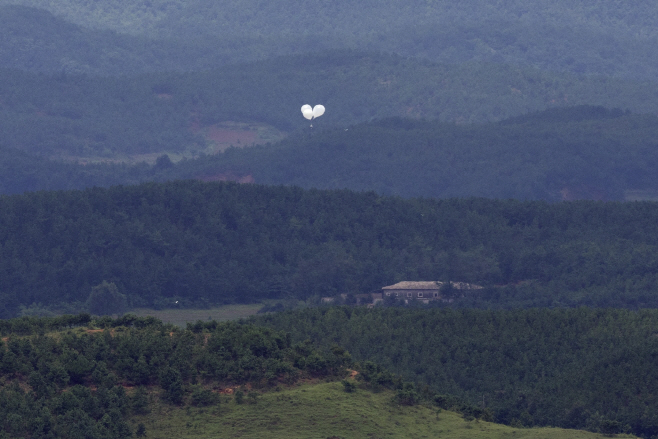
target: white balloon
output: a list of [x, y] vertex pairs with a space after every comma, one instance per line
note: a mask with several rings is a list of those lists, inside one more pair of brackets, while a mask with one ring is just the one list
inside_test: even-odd
[[322, 105], [316, 105], [313, 109], [312, 111], [313, 115], [315, 118], [319, 117], [324, 114], [325, 110], [325, 107]]
[[305, 106], [304, 104], [301, 108], [302, 113], [305, 118], [311, 120], [313, 117], [313, 111], [311, 106], [307, 104]]

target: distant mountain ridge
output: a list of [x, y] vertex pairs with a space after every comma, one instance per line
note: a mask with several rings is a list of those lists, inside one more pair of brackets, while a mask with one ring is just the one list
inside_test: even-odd
[[92, 29], [66, 21], [45, 10], [16, 5], [0, 6], [0, 66], [37, 72], [106, 75], [131, 75], [153, 71], [190, 70], [211, 68], [232, 61], [239, 61], [245, 57], [226, 56], [226, 50], [218, 49], [217, 38], [197, 39], [193, 41], [157, 40], [145, 36], [124, 34], [108, 29]]
[[[655, 171], [658, 166], [656, 143], [658, 136], [658, 118], [653, 115], [634, 115], [592, 106], [548, 110], [496, 123], [464, 125], [407, 119], [387, 119], [351, 126], [348, 130], [338, 129], [292, 137], [271, 146], [229, 151], [222, 155], [208, 158], [194, 168], [199, 175], [231, 174], [238, 176], [248, 175], [260, 184], [288, 184], [327, 189], [373, 190], [388, 195], [435, 197], [439, 198], [479, 196], [493, 198], [539, 199], [556, 201], [579, 199], [624, 200], [633, 189], [655, 194], [658, 189]], [[194, 162], [180, 164], [180, 169], [191, 169]]]
[[[197, 179], [205, 181], [229, 180], [279, 185], [295, 185], [308, 188], [368, 190], [387, 195], [440, 198], [477, 196], [495, 198], [540, 199], [553, 201], [583, 199], [610, 200], [645, 200], [658, 198], [658, 182], [655, 171], [658, 166], [658, 117], [650, 114], [641, 115], [594, 106], [579, 106], [567, 108], [557, 108], [486, 124], [460, 124], [404, 118], [387, 118], [371, 122], [323, 128], [321, 119], [314, 129], [297, 130], [281, 141], [244, 148], [229, 148], [222, 153], [185, 159], [175, 163], [165, 154], [160, 155], [153, 165], [104, 163], [82, 165], [34, 156], [34, 152], [18, 151], [8, 139], [0, 139], [0, 194], [48, 189], [71, 189], [181, 179]], [[175, 142], [202, 141], [202, 137], [176, 137], [175, 131], [156, 133], [163, 142], [169, 134]], [[147, 140], [149, 133], [124, 129], [128, 148], [131, 132]], [[43, 139], [57, 145], [57, 139], [49, 139], [44, 127]], [[71, 141], [71, 134], [64, 132], [59, 138]], [[164, 113], [161, 120], [173, 124]], [[72, 123], [70, 131], [75, 132], [78, 125]], [[34, 125], [30, 134], [40, 134]], [[63, 124], [69, 119], [55, 118]]]
[[[260, 24], [265, 21], [264, 32], [274, 29], [300, 33], [316, 30], [319, 34], [331, 28], [341, 33], [351, 31], [366, 33], [374, 26], [374, 22], [388, 22], [401, 27], [409, 24], [448, 23], [455, 20], [464, 23], [480, 22], [485, 18], [493, 19], [510, 18], [522, 23], [535, 24], [539, 22], [558, 23], [564, 26], [577, 26], [595, 28], [627, 29], [629, 34], [645, 37], [658, 36], [655, 26], [658, 15], [653, 2], [645, 0], [622, 4], [614, 0], [600, 0], [594, 3], [583, 0], [542, 0], [531, 3], [521, 0], [470, 0], [457, 3], [446, 0], [410, 0], [402, 6], [396, 1], [361, 1], [339, 0], [329, 3], [318, 1], [295, 2], [291, 0], [281, 0], [275, 4], [249, 0], [239, 2], [224, 0], [209, 2], [202, 0], [139, 0], [135, 1], [117, 0], [94, 1], [76, 0], [1, 0], [0, 4], [20, 4], [49, 10], [71, 21], [93, 28], [111, 28], [124, 33], [143, 34], [163, 32], [177, 19], [181, 24], [194, 19], [201, 27], [187, 31], [205, 34], [231, 34], [245, 23]], [[250, 29], [241, 28], [242, 33], [247, 33]]]
[[[0, 0], [0, 6], [21, 5], [47, 10], [66, 21], [90, 29], [96, 29], [108, 38], [107, 29], [124, 35], [117, 44], [110, 42], [98, 55], [108, 56], [142, 50], [148, 55], [142, 61], [145, 70], [208, 68], [214, 65], [269, 58], [273, 55], [315, 52], [331, 48], [344, 48], [391, 52], [448, 63], [471, 61], [509, 63], [576, 73], [641, 78], [658, 78], [658, 13], [649, 1], [621, 5], [611, 0], [599, 1], [595, 6], [585, 2], [549, 1], [535, 2], [480, 0], [462, 2], [413, 0], [402, 7], [396, 2], [352, 2], [344, 0], [329, 3], [308, 1], [301, 3], [286, 0], [267, 4], [255, 0], [206, 2], [199, 0], [181, 0], [128, 2], [121, 0], [86, 2], [79, 0], [56, 1], [46, 0]], [[13, 51], [32, 50], [29, 39], [9, 41]], [[112, 71], [112, 63], [108, 61], [102, 68]], [[7, 45], [7, 32], [0, 30], [3, 39]], [[56, 42], [60, 31], [53, 27]], [[104, 40], [99, 36], [91, 36], [91, 40]], [[61, 28], [71, 26], [62, 21]]]
[[322, 103], [327, 109], [315, 128], [343, 126], [388, 117], [424, 118], [459, 123], [495, 121], [553, 107], [590, 104], [642, 113], [658, 113], [658, 83], [626, 81], [601, 77], [581, 77], [567, 73], [555, 74], [536, 69], [484, 63], [439, 64], [388, 54], [344, 50], [283, 57], [199, 72], [154, 74], [113, 78], [66, 74], [40, 75], [13, 70], [0, 70], [0, 128], [5, 135], [1, 142], [9, 147], [47, 156], [100, 157], [116, 159], [125, 154], [201, 152], [206, 149], [206, 141], [193, 127], [206, 127], [226, 121], [253, 122], [270, 125], [281, 131], [293, 132], [310, 128], [299, 110], [304, 103]]

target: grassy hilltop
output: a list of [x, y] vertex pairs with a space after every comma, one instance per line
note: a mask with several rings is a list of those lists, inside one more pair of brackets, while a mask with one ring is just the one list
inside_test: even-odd
[[[339, 382], [306, 385], [264, 394], [258, 398], [255, 404], [236, 404], [232, 401], [217, 408], [194, 408], [188, 409], [159, 405], [154, 407], [151, 414], [134, 417], [133, 424], [144, 423], [150, 439], [180, 438], [185, 439], [214, 437], [286, 439], [367, 438], [398, 438], [489, 439], [507, 438], [532, 439], [592, 439], [612, 436], [581, 431], [552, 428], [518, 428], [467, 418], [460, 414], [421, 405], [410, 407], [397, 405], [391, 402], [394, 396], [392, 391], [373, 392], [366, 390], [358, 390], [347, 394]], [[617, 437], [633, 437], [624, 435], [613, 435]]]
[[[226, 437], [237, 438], [424, 438], [428, 437], [461, 438], [595, 438], [601, 435], [581, 431], [496, 425], [486, 421], [494, 416], [488, 408], [468, 404], [452, 396], [433, 393], [430, 389], [412, 384], [370, 362], [355, 363], [348, 352], [336, 345], [328, 349], [318, 348], [310, 341], [292, 344], [292, 335], [240, 322], [199, 321], [182, 329], [153, 319], [126, 315], [118, 319], [81, 314], [47, 318], [26, 318], [0, 321], [0, 438], [85, 439], [123, 439], [146, 437], [154, 439]], [[612, 429], [602, 424], [601, 431], [611, 433], [623, 430], [613, 422]]]

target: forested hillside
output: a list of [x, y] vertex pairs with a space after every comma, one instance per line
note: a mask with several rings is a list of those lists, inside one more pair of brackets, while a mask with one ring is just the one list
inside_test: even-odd
[[155, 39], [145, 36], [120, 33], [107, 29], [96, 30], [68, 22], [46, 10], [16, 5], [1, 5], [0, 10], [0, 63], [3, 67], [29, 71], [73, 74], [114, 75], [129, 75], [158, 71], [188, 71], [208, 69], [231, 63], [250, 61], [268, 56], [296, 53], [303, 51], [265, 46], [256, 38], [244, 38], [209, 36], [190, 38], [177, 38]]
[[156, 74], [125, 78], [100, 78], [75, 75], [40, 75], [11, 70], [0, 70], [0, 128], [5, 146], [43, 155], [123, 157], [127, 154], [178, 152], [198, 153], [207, 149], [207, 140], [202, 136], [204, 128], [226, 121], [265, 123], [286, 132], [309, 127], [299, 110], [303, 103], [323, 103], [328, 110], [315, 126], [343, 126], [390, 116], [422, 118], [461, 123], [494, 121], [548, 108], [584, 104], [599, 105], [642, 113], [658, 112], [658, 84], [638, 83], [602, 78], [580, 78], [569, 75], [554, 75], [536, 70], [484, 64], [440, 65], [390, 55], [340, 51], [315, 55], [286, 57], [246, 65], [230, 66], [210, 71], [182, 74]]
[[[354, 437], [404, 436], [406, 425], [423, 425], [418, 437], [474, 436], [536, 438], [546, 433], [522, 427], [553, 426], [658, 439], [658, 202], [658, 189], [658, 7], [648, 0], [534, 0], [293, 1], [223, 0], [0, 0], [0, 438], [126, 439], [131, 437], [248, 436], [245, 423], [282, 434], [287, 429], [338, 438], [335, 424]], [[285, 310], [231, 323], [199, 321], [184, 329], [125, 313], [135, 308], [208, 308], [235, 303], [264, 305], [260, 311]], [[442, 290], [444, 299], [423, 304], [386, 297], [372, 308], [322, 305], [357, 304], [357, 296], [402, 281], [468, 282], [477, 288]], [[299, 113], [302, 104], [324, 104], [327, 113], [309, 122]], [[301, 380], [331, 385], [301, 396], [289, 390]], [[330, 403], [335, 413], [369, 405], [369, 409], [334, 419], [318, 413]], [[497, 431], [484, 423], [494, 419], [512, 426]], [[416, 420], [406, 410], [423, 401]], [[303, 409], [310, 416], [284, 422]], [[143, 423], [163, 427], [152, 436]]]
[[181, 179], [255, 179], [258, 183], [292, 184], [310, 187], [366, 189], [388, 194], [437, 197], [478, 195], [499, 198], [510, 197], [532, 199], [606, 199], [653, 198], [658, 187], [651, 166], [655, 161], [656, 117], [625, 114], [593, 107], [581, 107], [538, 114], [497, 124], [470, 126], [392, 119], [341, 129], [305, 134], [298, 132], [284, 142], [246, 150], [232, 150], [218, 156], [207, 156], [174, 164], [166, 155], [159, 156], [154, 165], [88, 164], [82, 165], [39, 158], [9, 147], [3, 148], [0, 157], [0, 192], [8, 194], [47, 189], [82, 189], [88, 187]]
[[658, 188], [655, 170], [658, 165], [658, 117], [651, 115], [631, 115], [598, 107], [585, 106], [566, 109], [557, 109], [491, 124], [460, 125], [405, 119], [389, 119], [338, 129], [292, 136], [278, 144], [239, 150], [231, 150], [219, 156], [183, 163], [171, 172], [181, 176], [198, 176], [209, 177], [217, 175], [250, 176], [259, 184], [291, 184], [314, 188], [372, 190], [382, 194], [441, 198], [479, 196], [494, 198], [561, 200], [585, 199], [620, 200], [633, 196], [654, 197]]
[[18, 314], [21, 306], [47, 307], [53, 310], [76, 310], [93, 307], [98, 313], [112, 313], [134, 306], [167, 307], [190, 306], [293, 298], [315, 303], [321, 296], [368, 292], [402, 280], [452, 280], [476, 283], [487, 287], [457, 300], [453, 305], [500, 308], [542, 306], [614, 306], [636, 308], [656, 306], [657, 260], [655, 225], [658, 220], [658, 205], [651, 203], [613, 203], [579, 202], [559, 204], [478, 199], [456, 200], [403, 199], [346, 191], [308, 191], [297, 188], [188, 181], [68, 192], [40, 192], [0, 198], [0, 285], [3, 318]]
[[[622, 199], [629, 190], [655, 191], [656, 185], [648, 166], [653, 160], [654, 119], [648, 116], [633, 116], [586, 107], [537, 115], [529, 122], [502, 125], [460, 126], [387, 120], [364, 125], [358, 123], [392, 116], [433, 119], [453, 123], [495, 121], [545, 108], [588, 102], [641, 112], [658, 112], [658, 88], [649, 83], [642, 85], [614, 80], [570, 77], [493, 65], [442, 66], [393, 56], [350, 52], [328, 52], [321, 55], [289, 57], [198, 73], [146, 75], [128, 78], [96, 78], [74, 75], [40, 75], [8, 70], [0, 71], [0, 131], [1, 166], [9, 170], [0, 181], [0, 189], [4, 194], [39, 189], [65, 189], [173, 178], [234, 178], [251, 174], [259, 183], [292, 184], [315, 187], [364, 189], [406, 196], [480, 196], [555, 199], [570, 198]], [[30, 159], [30, 155], [77, 161], [152, 161], [166, 152], [175, 158], [213, 154], [218, 150], [210, 134], [228, 120], [290, 133], [289, 140], [270, 147], [193, 160], [176, 169], [76, 167]], [[300, 102], [323, 102], [329, 110], [311, 130], [299, 112]], [[339, 131], [315, 133], [318, 129], [338, 127]], [[242, 132], [255, 137], [255, 127]], [[313, 166], [321, 158], [326, 168]], [[410, 175], [418, 178], [427, 184], [409, 180]]]
[[[358, 2], [339, 0], [329, 3], [317, 1], [294, 2], [290, 0], [267, 4], [255, 0], [233, 1], [171, 0], [163, 1], [1, 0], [0, 5], [20, 4], [48, 10], [67, 21], [92, 29], [107, 30], [157, 40], [154, 44], [138, 39], [124, 39], [122, 45], [99, 45], [106, 59], [120, 59], [132, 55], [134, 48], [125, 50], [126, 42], [142, 49], [144, 58], [135, 62], [151, 69], [169, 68], [194, 69], [202, 65], [260, 59], [283, 54], [314, 52], [329, 48], [346, 48], [392, 52], [444, 62], [485, 61], [536, 66], [543, 69], [602, 75], [653, 78], [658, 78], [656, 25], [658, 18], [654, 5], [647, 0], [624, 4], [611, 0], [599, 1], [594, 4], [584, 1], [543, 1], [530, 3], [517, 0], [477, 0], [455, 3], [447, 0], [395, 2]], [[20, 49], [37, 48], [49, 45], [34, 26], [26, 26], [29, 38], [4, 38], [6, 48], [20, 54]], [[103, 69], [115, 71], [117, 67], [106, 61], [92, 65], [66, 57], [67, 49], [59, 46], [59, 67], [73, 71]], [[29, 65], [24, 57], [12, 58], [12, 66]], [[95, 44], [78, 41], [78, 49]], [[168, 55], [174, 52], [181, 54], [179, 61]], [[102, 32], [89, 39], [97, 42]], [[43, 22], [35, 15], [32, 23]], [[56, 30], [55, 35], [62, 35], [67, 32]], [[57, 28], [67, 28], [63, 21]]]
[[[0, 389], [0, 436], [9, 438], [96, 439], [219, 437], [272, 438], [308, 438], [309, 426], [314, 437], [367, 437], [376, 435], [400, 438], [444, 437], [448, 439], [470, 437], [474, 431], [489, 438], [568, 438], [579, 439], [600, 437], [582, 431], [554, 429], [524, 429], [493, 424], [490, 410], [466, 403], [455, 396], [436, 394], [426, 386], [418, 387], [371, 362], [355, 363], [348, 352], [338, 346], [317, 346], [307, 341], [293, 343], [291, 334], [243, 323], [198, 322], [184, 329], [164, 324], [157, 320], [126, 315], [117, 319], [80, 314], [48, 318], [25, 318], [0, 321], [0, 375], [3, 385]], [[607, 434], [619, 431], [618, 423], [604, 422], [599, 430]]]
[[[87, 164], [83, 165], [58, 161], [53, 161], [40, 157], [36, 157], [25, 152], [0, 146], [0, 193], [5, 194], [14, 194], [28, 191], [74, 189], [81, 189], [97, 186], [124, 185], [135, 184], [146, 181], [158, 179], [158, 175], [161, 170], [170, 166], [171, 162], [163, 158], [152, 167], [144, 163], [130, 166], [119, 164]], [[4, 142], [0, 138], [0, 145]]]
[[289, 332], [298, 340], [309, 339], [328, 346], [338, 343], [348, 349], [357, 361], [373, 360], [392, 371], [441, 393], [454, 394], [492, 410], [497, 421], [525, 426], [552, 425], [601, 431], [618, 432], [628, 428], [636, 435], [652, 439], [658, 432], [658, 377], [654, 360], [658, 352], [658, 313], [654, 310], [632, 311], [580, 308], [576, 309], [495, 311], [465, 310], [374, 309], [344, 308], [320, 308], [274, 314], [256, 318], [256, 322]]
[[199, 40], [194, 42], [158, 41], [144, 37], [121, 34], [111, 30], [91, 30], [63, 20], [42, 9], [11, 5], [0, 7], [0, 64], [5, 68], [20, 69], [35, 72], [65, 72], [71, 74], [127, 75], [151, 71], [180, 70], [185, 67], [190, 70], [214, 67], [224, 63], [225, 55], [218, 49], [216, 39]]
[[128, 422], [133, 416], [148, 414], [156, 401], [175, 406], [217, 407], [220, 403], [220, 391], [228, 388], [240, 404], [245, 400], [255, 403], [261, 391], [280, 385], [292, 385], [301, 379], [342, 378], [351, 362], [349, 354], [337, 346], [324, 352], [306, 343], [291, 344], [289, 335], [257, 327], [227, 323], [209, 322], [195, 331], [169, 326], [153, 318], [139, 319], [129, 315], [115, 320], [108, 318], [92, 320], [88, 314], [47, 319], [26, 319], [0, 322], [0, 328], [3, 338], [0, 342], [0, 436], [11, 438], [121, 439], [146, 436], [144, 424], [133, 430]]
[[[83, 164], [47, 160], [10, 147], [9, 139], [0, 139], [0, 189], [0, 193], [7, 194], [46, 189], [82, 189], [87, 187], [182, 179], [253, 181], [264, 184], [292, 184], [310, 188], [373, 190], [381, 194], [432, 197], [479, 196], [501, 198], [560, 200], [591, 199], [606, 200], [655, 199], [658, 192], [658, 182], [653, 170], [658, 163], [656, 143], [658, 124], [655, 116], [630, 114], [600, 107], [580, 106], [535, 113], [497, 123], [466, 125], [395, 118], [341, 128], [297, 131], [281, 142], [239, 149], [233, 148], [223, 153], [173, 163], [167, 155], [160, 155], [153, 164]], [[130, 132], [116, 131], [116, 137], [124, 137], [129, 148]], [[189, 140], [201, 142], [202, 138], [190, 135]], [[28, 135], [39, 135], [31, 130]]]

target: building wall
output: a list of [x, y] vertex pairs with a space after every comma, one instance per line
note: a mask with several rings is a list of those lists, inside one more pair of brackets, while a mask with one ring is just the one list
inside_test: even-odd
[[395, 297], [403, 299], [422, 299], [436, 300], [441, 298], [439, 290], [435, 289], [420, 290], [416, 289], [411, 290], [399, 289], [395, 289], [393, 290], [384, 290], [383, 294], [385, 298], [386, 297]]

